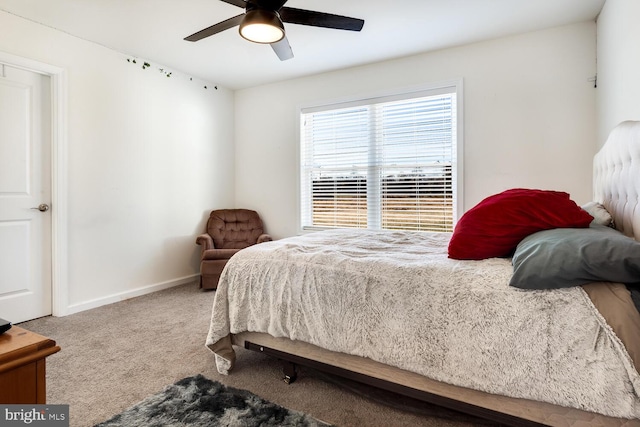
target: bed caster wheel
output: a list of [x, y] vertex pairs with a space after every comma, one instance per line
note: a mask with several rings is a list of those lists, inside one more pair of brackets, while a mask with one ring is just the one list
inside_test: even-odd
[[295, 364], [290, 362], [283, 362], [283, 373], [284, 375], [283, 380], [286, 384], [290, 384], [294, 382], [297, 378], [297, 369]]

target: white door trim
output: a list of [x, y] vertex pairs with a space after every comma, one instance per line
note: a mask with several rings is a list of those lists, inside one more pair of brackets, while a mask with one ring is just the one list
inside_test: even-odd
[[68, 249], [67, 214], [68, 192], [67, 161], [67, 82], [66, 69], [8, 53], [0, 52], [0, 62], [15, 67], [50, 76], [51, 86], [51, 198], [51, 221], [51, 251], [52, 269], [51, 273], [52, 293], [52, 316], [63, 316], [68, 314]]

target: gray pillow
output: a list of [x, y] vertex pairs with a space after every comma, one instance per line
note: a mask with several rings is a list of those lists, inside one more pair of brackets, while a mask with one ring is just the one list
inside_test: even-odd
[[640, 282], [640, 243], [609, 227], [593, 224], [588, 228], [560, 228], [542, 231], [529, 235], [518, 244], [512, 260], [514, 273], [510, 281], [511, 286], [526, 289], [553, 289], [580, 285], [591, 282], [613, 282], [631, 284]]

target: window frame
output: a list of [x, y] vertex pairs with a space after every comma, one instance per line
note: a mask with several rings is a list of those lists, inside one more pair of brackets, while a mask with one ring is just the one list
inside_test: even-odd
[[456, 140], [454, 144], [454, 157], [452, 161], [452, 167], [455, 172], [455, 178], [453, 182], [453, 227], [463, 213], [464, 189], [464, 170], [463, 166], [464, 154], [463, 148], [464, 144], [463, 97], [463, 80], [460, 78], [411, 87], [379, 92], [373, 92], [362, 95], [302, 104], [297, 107], [296, 123], [297, 127], [296, 162], [296, 213], [298, 234], [303, 234], [318, 231], [325, 228], [304, 228], [302, 221], [302, 177], [301, 173], [302, 161], [301, 157], [303, 140], [302, 135], [303, 130], [302, 115], [311, 112], [351, 107], [369, 104], [383, 100], [383, 102], [415, 98], [455, 92], [456, 108]]

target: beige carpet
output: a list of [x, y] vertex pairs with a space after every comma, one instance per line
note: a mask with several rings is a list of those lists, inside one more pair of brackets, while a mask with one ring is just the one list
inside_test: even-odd
[[391, 394], [379, 393], [372, 389], [339, 381], [311, 370], [301, 369], [297, 381], [289, 386], [283, 382], [280, 362], [265, 355], [237, 348], [238, 364], [229, 376], [220, 375], [216, 372], [213, 354], [204, 346], [214, 293], [200, 291], [196, 284], [189, 284], [60, 318], [47, 317], [26, 322], [20, 326], [53, 339], [61, 346], [61, 351], [47, 358], [47, 402], [53, 404], [70, 404], [71, 426], [90, 426], [107, 419], [177, 380], [200, 373], [209, 378], [237, 388], [243, 388], [277, 404], [306, 413], [337, 426], [468, 426], [489, 424], [470, 417]]

